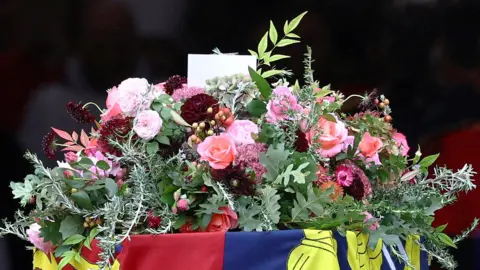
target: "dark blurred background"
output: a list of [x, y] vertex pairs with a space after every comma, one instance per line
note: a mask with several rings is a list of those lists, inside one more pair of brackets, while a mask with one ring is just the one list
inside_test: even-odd
[[[216, 46], [223, 52], [236, 52], [247, 55], [247, 48], [255, 49], [259, 40], [268, 28], [270, 18], [281, 30], [285, 20], [289, 20], [307, 9], [309, 12], [297, 30], [304, 43], [278, 51], [294, 56], [281, 64], [290, 68], [301, 78], [302, 60], [306, 45], [313, 47], [315, 76], [324, 84], [329, 84], [347, 94], [361, 93], [375, 89], [389, 97], [393, 111], [393, 124], [401, 132], [407, 135], [413, 154], [419, 143], [424, 154], [442, 151], [440, 163], [457, 168], [467, 161], [480, 169], [480, 161], [477, 153], [480, 148], [480, 104], [480, 1], [443, 0], [294, 0], [277, 1], [263, 0], [224, 1], [216, 0], [47, 0], [43, 1], [23, 0], [2, 0], [0, 4], [0, 78], [2, 126], [2, 152], [6, 157], [2, 174], [1, 216], [11, 217], [18, 203], [11, 200], [9, 181], [19, 181], [31, 170], [21, 157], [26, 148], [41, 154], [40, 141], [51, 125], [66, 131], [77, 127], [64, 111], [67, 101], [94, 101], [104, 107], [105, 91], [128, 77], [146, 77], [151, 82], [158, 83], [175, 74], [186, 75], [187, 53], [211, 53]], [[450, 234], [458, 234], [473, 216], [480, 216], [480, 192], [460, 197], [460, 203], [439, 213], [437, 223], [442, 224], [449, 220]], [[8, 238], [2, 245], [2, 261], [10, 262], [11, 269], [31, 269], [31, 253], [24, 251], [24, 243]], [[477, 245], [474, 236], [457, 251], [462, 269], [480, 269], [480, 265], [474, 264]]]

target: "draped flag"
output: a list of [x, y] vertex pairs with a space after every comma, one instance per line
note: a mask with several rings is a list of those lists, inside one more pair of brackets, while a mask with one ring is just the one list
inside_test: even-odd
[[[112, 266], [112, 270], [155, 270], [159, 269], [178, 270], [277, 270], [316, 270], [320, 269], [339, 270], [411, 270], [389, 254], [388, 250], [380, 239], [374, 249], [368, 247], [368, 234], [349, 232], [344, 237], [336, 232], [313, 230], [286, 230], [284, 231], [262, 232], [193, 233], [189, 234], [149, 235], [142, 235], [132, 236], [130, 241], [126, 241]], [[417, 243], [418, 237], [410, 237], [406, 243], [401, 243], [400, 253], [409, 257], [412, 265], [418, 270], [424, 270], [428, 269], [427, 255], [421, 251]], [[99, 248], [92, 241], [92, 250], [82, 248], [82, 258], [78, 261], [73, 261], [63, 269], [74, 269], [79, 270], [98, 269], [94, 262], [98, 259]], [[56, 270], [58, 261], [54, 257], [37, 250], [34, 254], [34, 270]]]

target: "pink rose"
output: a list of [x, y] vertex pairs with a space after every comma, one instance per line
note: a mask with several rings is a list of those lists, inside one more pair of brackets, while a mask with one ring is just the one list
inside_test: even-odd
[[151, 110], [146, 110], [141, 112], [136, 116], [133, 129], [137, 135], [141, 138], [145, 140], [151, 140], [159, 133], [162, 126], [163, 122], [158, 112]]
[[224, 169], [230, 165], [235, 159], [237, 152], [234, 140], [227, 134], [216, 136], [209, 136], [202, 142], [197, 146], [197, 151], [200, 156], [200, 160], [208, 161], [210, 166], [214, 169]]
[[69, 152], [65, 153], [65, 161], [70, 164], [74, 163], [74, 162], [78, 161], [78, 155], [76, 153], [72, 152]]
[[335, 98], [331, 96], [326, 96], [328, 97], [324, 97], [318, 98], [316, 99], [317, 103], [318, 103], [322, 104], [325, 100], [326, 101], [328, 105], [328, 103], [333, 103], [335, 100]]
[[150, 90], [149, 82], [145, 79], [135, 78], [131, 78], [123, 81], [118, 87], [114, 87], [108, 92], [108, 96], [106, 102], [107, 110], [102, 118], [111, 118], [119, 112], [129, 116], [134, 116], [138, 113], [136, 112], [145, 110], [149, 108], [154, 98], [154, 94]]
[[373, 222], [369, 227], [369, 229], [373, 231], [377, 229], [380, 226], [378, 221], [377, 219], [373, 217], [373, 215], [368, 212], [362, 212], [361, 214], [365, 215], [364, 223], [370, 222], [374, 221]]
[[254, 123], [248, 120], [236, 120], [227, 128], [226, 133], [231, 136], [237, 145], [242, 145], [254, 144], [255, 142], [253, 138], [252, 139], [252, 134], [258, 134], [259, 130], [258, 126]]
[[181, 211], [187, 211], [189, 208], [189, 204], [187, 200], [185, 199], [180, 199], [179, 201], [178, 199], [177, 205], [177, 209]]
[[301, 111], [302, 107], [297, 103], [297, 99], [288, 87], [280, 86], [273, 90], [273, 94], [270, 100], [267, 105], [267, 121], [273, 123], [286, 119], [288, 116], [287, 114], [289, 110], [294, 111]]
[[315, 143], [319, 143], [320, 147], [318, 151], [322, 157], [332, 157], [336, 155], [341, 152], [344, 147], [344, 143], [347, 138], [348, 131], [344, 123], [340, 121], [334, 122], [328, 120], [321, 116], [316, 126], [306, 133], [306, 137], [310, 144]]
[[358, 146], [361, 153], [365, 158], [373, 158], [383, 146], [383, 144], [379, 137], [375, 137], [370, 135], [370, 133], [366, 132], [363, 136]]
[[52, 249], [54, 244], [50, 241], [45, 243], [43, 237], [40, 236], [40, 231], [41, 227], [38, 223], [34, 223], [30, 225], [29, 229], [25, 230], [28, 236], [28, 240], [38, 249], [46, 253], [49, 253]]
[[221, 214], [213, 213], [210, 222], [206, 228], [207, 233], [208, 232], [225, 232], [238, 226], [238, 217], [236, 212], [235, 212], [231, 209], [228, 207], [224, 206], [219, 208], [222, 212]]
[[403, 156], [407, 156], [410, 149], [407, 142], [405, 135], [404, 135], [401, 133], [395, 132], [394, 134], [393, 132], [392, 138], [395, 142], [398, 148], [400, 149], [402, 157]]

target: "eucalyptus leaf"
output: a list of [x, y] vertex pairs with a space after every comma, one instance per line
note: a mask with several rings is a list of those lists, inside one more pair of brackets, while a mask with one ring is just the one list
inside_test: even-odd
[[155, 139], [160, 143], [166, 145], [170, 145], [170, 140], [167, 136], [163, 135], [157, 135]]
[[300, 38], [300, 36], [296, 34], [292, 33], [290, 33], [286, 34], [287, 37], [294, 38]]
[[258, 59], [258, 54], [254, 51], [249, 49], [248, 52], [253, 56], [257, 57]]
[[439, 154], [434, 154], [436, 155], [431, 155], [426, 157], [420, 161], [419, 165], [424, 168], [428, 168], [430, 166], [436, 161], [439, 156]]

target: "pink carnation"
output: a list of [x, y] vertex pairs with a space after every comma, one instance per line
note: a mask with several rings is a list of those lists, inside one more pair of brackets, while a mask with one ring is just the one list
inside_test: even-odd
[[395, 142], [397, 146], [400, 150], [402, 156], [407, 156], [410, 149], [410, 148], [408, 145], [405, 135], [401, 133], [395, 132], [392, 136], [392, 138]]
[[205, 91], [203, 88], [197, 87], [190, 87], [186, 85], [183, 85], [183, 87], [175, 90], [172, 95], [173, 100], [176, 102], [184, 101], [185, 100], [191, 97], [196, 95], [205, 93]]
[[48, 242], [44, 242], [44, 238], [40, 236], [40, 231], [41, 227], [38, 223], [34, 223], [32, 224], [31, 224], [29, 229], [25, 230], [28, 236], [28, 240], [38, 249], [46, 253], [49, 253], [52, 249], [54, 244], [50, 241]]
[[254, 123], [252, 121], [246, 120], [235, 120], [228, 128], [226, 131], [227, 134], [231, 136], [237, 145], [248, 144], [254, 144], [255, 142], [253, 138], [252, 139], [252, 134], [258, 134], [259, 130], [258, 126]]
[[288, 111], [301, 111], [302, 107], [298, 103], [297, 99], [288, 87], [280, 86], [273, 90], [273, 94], [270, 100], [267, 105], [267, 114], [266, 114], [268, 122], [275, 123], [279, 121], [284, 120], [288, 117]]

